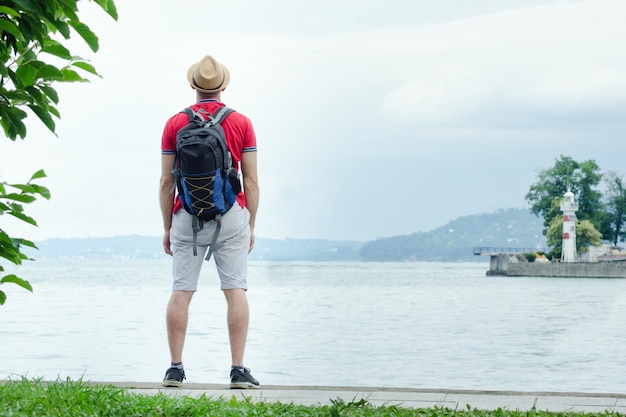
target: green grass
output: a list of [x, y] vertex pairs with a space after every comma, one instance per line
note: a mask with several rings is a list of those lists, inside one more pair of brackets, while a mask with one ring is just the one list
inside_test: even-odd
[[333, 400], [330, 405], [308, 406], [292, 404], [256, 402], [248, 399], [238, 401], [234, 396], [230, 399], [201, 397], [197, 398], [185, 397], [171, 397], [161, 393], [154, 395], [142, 395], [130, 393], [124, 389], [108, 385], [98, 385], [69, 380], [50, 383], [25, 378], [0, 384], [0, 417], [37, 416], [96, 416], [100, 417], [111, 416], [129, 417], [136, 416], [183, 416], [187, 417], [224, 416], [252, 417], [289, 416], [311, 416], [344, 417], [359, 416], [401, 417], [408, 416], [433, 417], [476, 417], [480, 416], [493, 417], [568, 417], [621, 416], [609, 411], [602, 413], [551, 413], [534, 410], [522, 412], [499, 409], [495, 411], [484, 411], [470, 408], [461, 410], [453, 410], [444, 408], [414, 409], [404, 408], [397, 405], [374, 406], [365, 400], [354, 401], [347, 403], [341, 399]]

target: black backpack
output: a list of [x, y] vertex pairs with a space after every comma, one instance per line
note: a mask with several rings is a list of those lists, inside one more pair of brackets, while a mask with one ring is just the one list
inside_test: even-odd
[[237, 197], [241, 190], [241, 185], [238, 173], [233, 166], [232, 157], [228, 148], [221, 123], [233, 110], [225, 106], [217, 109], [213, 116], [201, 108], [197, 113], [187, 107], [184, 111], [188, 116], [190, 122], [176, 133], [176, 155], [172, 171], [180, 199], [185, 210], [192, 215], [193, 243], [193, 254], [197, 256], [197, 232], [202, 230], [205, 221], [216, 220], [216, 228], [206, 260], [210, 259], [220, 228], [221, 215], [225, 213], [235, 204]]

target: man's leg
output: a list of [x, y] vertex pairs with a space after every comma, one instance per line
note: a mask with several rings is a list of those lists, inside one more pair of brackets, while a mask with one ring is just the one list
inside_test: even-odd
[[248, 330], [249, 318], [249, 308], [246, 294], [247, 284], [247, 257], [250, 245], [249, 212], [238, 205], [234, 205], [222, 218], [222, 228], [220, 232], [220, 240], [215, 251], [215, 260], [223, 291], [228, 304], [227, 320], [231, 353], [231, 389], [252, 389], [260, 387], [259, 383], [251, 374], [249, 369], [244, 367], [244, 354]]
[[170, 298], [167, 308], [166, 319], [167, 326], [168, 340], [172, 363], [178, 363], [182, 362], [182, 353], [187, 329], [189, 305], [193, 295], [193, 291], [173, 291]]
[[233, 366], [243, 366], [243, 360], [248, 329], [249, 317], [249, 309], [245, 290], [241, 289], [227, 289], [223, 291], [228, 304], [227, 321], [229, 334], [232, 363]]

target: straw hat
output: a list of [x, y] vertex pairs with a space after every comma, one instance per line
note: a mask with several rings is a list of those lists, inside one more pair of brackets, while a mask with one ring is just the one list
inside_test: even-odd
[[187, 72], [187, 78], [191, 86], [202, 93], [215, 93], [224, 90], [230, 81], [230, 75], [228, 69], [211, 56], [207, 55], [198, 62], [192, 65]]

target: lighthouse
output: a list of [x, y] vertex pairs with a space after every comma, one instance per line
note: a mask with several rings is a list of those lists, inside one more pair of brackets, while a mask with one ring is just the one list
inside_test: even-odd
[[561, 262], [577, 262], [576, 239], [576, 217], [575, 213], [578, 209], [578, 205], [575, 201], [573, 193], [569, 189], [564, 195], [563, 200], [560, 205], [560, 208], [563, 213], [562, 243]]

